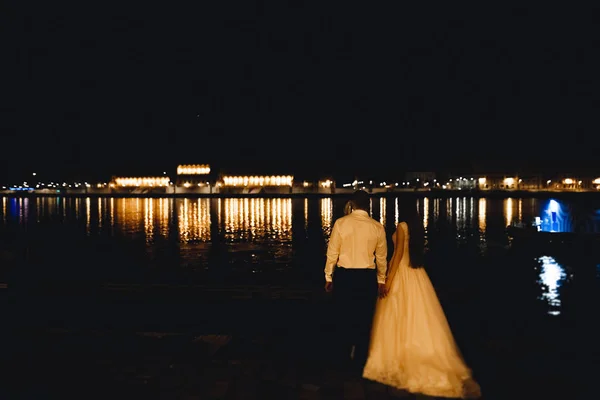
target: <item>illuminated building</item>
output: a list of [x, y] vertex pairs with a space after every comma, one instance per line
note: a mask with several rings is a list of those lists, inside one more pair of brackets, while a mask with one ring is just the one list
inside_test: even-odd
[[319, 186], [324, 188], [328, 188], [332, 187], [333, 181], [329, 179], [322, 181], [319, 182]]
[[[476, 175], [470, 176], [472, 175], [451, 175], [447, 181], [443, 182], [443, 188], [446, 188], [456, 190], [473, 190], [473, 189], [485, 187], [487, 182], [487, 178]], [[437, 184], [436, 187], [440, 187]]]
[[252, 175], [250, 176], [222, 176], [218, 185], [222, 186], [222, 190], [229, 191], [235, 191], [243, 193], [258, 193], [270, 191], [273, 192], [290, 192], [293, 184], [293, 176], [289, 175], [276, 175], [264, 176]]
[[477, 183], [478, 181], [478, 187], [480, 190], [489, 188], [488, 187], [487, 184], [487, 178], [485, 177], [479, 177]]
[[292, 186], [293, 182], [293, 176], [286, 175], [284, 176], [223, 176], [222, 181], [224, 186], [238, 186], [242, 187], [247, 186], [260, 186], [264, 187], [283, 186]]
[[479, 175], [475, 175], [467, 177], [461, 176], [452, 178], [445, 186], [450, 189], [467, 188], [472, 189], [476, 188], [480, 190], [514, 190], [520, 188], [522, 179], [516, 175], [510, 175], [499, 173], [489, 173], [491, 174]]
[[207, 175], [211, 172], [209, 164], [188, 164], [186, 165], [179, 165], [177, 168], [177, 175], [189, 175], [187, 176], [196, 175]]
[[559, 176], [555, 181], [553, 187], [562, 191], [579, 191], [590, 184], [585, 185], [582, 179], [574, 174], [570, 173], [564, 174]]
[[541, 174], [535, 174], [531, 173], [519, 175], [519, 190], [539, 190], [544, 188], [544, 183], [543, 185], [544, 180]]
[[205, 187], [210, 185], [210, 175], [211, 169], [208, 164], [182, 164], [177, 167], [177, 175], [176, 186], [181, 187], [189, 188], [196, 187]]
[[165, 187], [169, 186], [170, 178], [165, 176], [161, 176], [159, 177], [117, 177], [113, 178], [113, 182], [111, 183], [111, 187], [133, 187], [146, 188], [161, 187]]

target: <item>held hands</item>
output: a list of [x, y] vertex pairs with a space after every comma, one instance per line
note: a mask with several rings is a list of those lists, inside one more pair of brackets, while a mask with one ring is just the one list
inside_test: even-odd
[[391, 279], [389, 279], [389, 276], [387, 280], [386, 278], [385, 288], [386, 286], [386, 291], [388, 294], [391, 288]]
[[388, 292], [388, 286], [387, 288], [386, 284], [380, 284], [382, 283], [378, 284], [378, 297], [380, 298], [384, 298], [387, 296]]

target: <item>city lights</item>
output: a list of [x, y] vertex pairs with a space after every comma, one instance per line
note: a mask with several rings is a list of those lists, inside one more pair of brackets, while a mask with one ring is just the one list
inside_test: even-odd
[[117, 186], [128, 187], [153, 187], [168, 186], [170, 181], [169, 177], [121, 177], [113, 179]]
[[212, 170], [208, 164], [178, 164], [177, 169], [177, 177], [172, 180], [162, 168], [154, 172], [155, 175], [115, 177], [108, 182], [87, 180], [71, 181], [52, 179], [40, 180], [38, 172], [28, 172], [28, 179], [11, 182], [1, 182], [0, 190], [6, 193], [19, 191], [44, 194], [48, 193], [71, 194], [115, 194], [119, 193], [140, 194], [193, 194], [210, 195], [242, 193], [249, 194], [346, 194], [358, 189], [366, 190], [374, 194], [381, 193], [411, 191], [479, 191], [483, 192], [496, 191], [505, 191], [509, 192], [524, 191], [573, 192], [600, 191], [600, 176], [591, 176], [571, 174], [556, 174], [548, 177], [541, 173], [520, 174], [504, 172], [468, 174], [448, 174], [442, 177], [433, 172], [400, 172], [399, 176], [382, 179], [371, 179], [367, 176], [347, 177], [339, 180], [329, 175], [295, 181], [293, 175], [226, 175]]
[[515, 178], [511, 177], [508, 177], [504, 179], [504, 184], [508, 187], [513, 186], [515, 182]]
[[226, 186], [292, 186], [293, 180], [293, 176], [223, 176], [223, 184]]

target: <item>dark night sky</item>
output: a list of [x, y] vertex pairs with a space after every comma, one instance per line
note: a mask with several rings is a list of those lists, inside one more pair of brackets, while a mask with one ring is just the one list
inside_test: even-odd
[[318, 2], [237, 2], [195, 2], [209, 7], [148, 6], [151, 2], [130, 6], [83, 8], [63, 7], [47, 2], [25, 10], [9, 7], [2, 20], [2, 59], [8, 61], [0, 111], [2, 136], [1, 178], [37, 169], [47, 175], [99, 178], [113, 174], [159, 174], [164, 170], [173, 171], [178, 163], [205, 163], [234, 172], [321, 174], [332, 172], [392, 172], [410, 169], [514, 168], [569, 169], [597, 166], [600, 52], [599, 12], [592, 9], [505, 8], [405, 7], [386, 8], [368, 3], [335, 7]]

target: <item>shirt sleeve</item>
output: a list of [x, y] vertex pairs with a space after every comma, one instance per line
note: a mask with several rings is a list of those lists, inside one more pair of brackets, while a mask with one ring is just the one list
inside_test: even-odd
[[326, 256], [325, 275], [325, 280], [328, 282], [332, 282], [332, 278], [334, 269], [338, 261], [340, 252], [341, 241], [338, 224], [336, 220], [333, 227], [329, 242]]
[[377, 276], [377, 280], [379, 284], [385, 284], [386, 279], [387, 267], [387, 241], [385, 233], [385, 230], [382, 226], [378, 239], [375, 253], [376, 259]]

